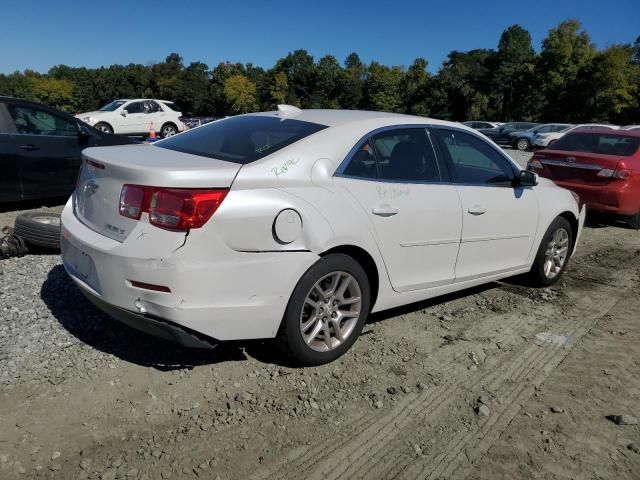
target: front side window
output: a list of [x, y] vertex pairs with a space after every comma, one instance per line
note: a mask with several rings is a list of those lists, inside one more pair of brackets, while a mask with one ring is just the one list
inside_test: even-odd
[[133, 102], [129, 104], [124, 108], [129, 114], [139, 113], [143, 113], [143, 103], [141, 102]]
[[179, 135], [154, 143], [159, 147], [191, 154], [243, 164], [247, 164], [265, 157], [308, 136], [328, 127], [315, 123], [272, 116], [256, 115], [243, 115], [212, 122], [200, 128], [187, 131]]
[[14, 105], [7, 105], [7, 109], [15, 125], [16, 131], [20, 134], [39, 135], [62, 136], [77, 136], [78, 132], [77, 125], [73, 122], [62, 118], [45, 111], [30, 107]]
[[515, 175], [514, 169], [508, 161], [504, 158], [492, 147], [488, 143], [473, 135], [458, 131], [442, 129], [433, 129], [434, 137], [437, 138], [440, 149], [451, 165], [453, 179], [457, 183], [477, 185], [511, 185]]
[[639, 149], [640, 139], [636, 137], [628, 137], [620, 135], [592, 133], [569, 133], [557, 140], [552, 146], [553, 150], [585, 152], [599, 154], [622, 156], [631, 156]]

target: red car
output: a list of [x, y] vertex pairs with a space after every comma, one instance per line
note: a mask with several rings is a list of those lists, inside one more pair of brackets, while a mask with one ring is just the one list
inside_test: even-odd
[[577, 193], [582, 203], [592, 210], [623, 215], [627, 217], [627, 224], [640, 230], [640, 131], [600, 129], [576, 129], [557, 140], [550, 148], [536, 152], [529, 162], [527, 168], [541, 176], [552, 180], [559, 185]]

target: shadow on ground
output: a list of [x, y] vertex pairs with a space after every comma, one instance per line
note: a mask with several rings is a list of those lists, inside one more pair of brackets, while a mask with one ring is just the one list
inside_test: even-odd
[[41, 288], [41, 297], [53, 315], [62, 326], [81, 342], [128, 362], [161, 370], [170, 370], [190, 368], [200, 365], [209, 365], [232, 361], [244, 361], [250, 356], [263, 362], [283, 366], [289, 366], [287, 357], [273, 341], [222, 342], [213, 350], [183, 348], [177, 344], [153, 337], [114, 320], [99, 310], [88, 301], [68, 276], [61, 265], [57, 265], [49, 273]]

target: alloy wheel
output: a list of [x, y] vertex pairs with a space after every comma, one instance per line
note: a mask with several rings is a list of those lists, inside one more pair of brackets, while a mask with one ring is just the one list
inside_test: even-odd
[[311, 349], [321, 352], [326, 352], [334, 349], [341, 345], [352, 333], [360, 317], [362, 302], [362, 295], [359, 284], [355, 277], [345, 271], [336, 271], [326, 275], [316, 282], [306, 296], [300, 317], [300, 331], [305, 342]]
[[547, 278], [552, 279], [559, 275], [566, 262], [569, 251], [569, 233], [563, 228], [559, 228], [554, 233], [552, 238], [547, 247], [545, 254], [544, 269], [544, 273]]
[[529, 148], [529, 143], [525, 138], [524, 140], [523, 138], [518, 140], [516, 145], [518, 150], [523, 151], [527, 150], [528, 146]]

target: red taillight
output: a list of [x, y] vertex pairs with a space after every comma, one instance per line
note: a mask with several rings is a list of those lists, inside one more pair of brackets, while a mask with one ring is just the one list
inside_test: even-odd
[[120, 197], [120, 211], [121, 215], [138, 220], [143, 212], [149, 213], [149, 222], [157, 227], [175, 230], [187, 230], [201, 227], [210, 219], [224, 199], [228, 191], [227, 189], [181, 189], [143, 186], [135, 185], [124, 185]]
[[631, 175], [631, 171], [627, 169], [601, 169], [597, 174], [597, 176], [606, 178], [619, 179], [626, 179]]
[[130, 280], [131, 286], [142, 289], [161, 292], [166, 293], [171, 293], [169, 287], [141, 282]]
[[143, 211], [145, 211], [145, 195], [146, 197], [148, 187], [127, 184], [123, 186], [120, 197], [119, 207], [119, 211], [121, 215], [137, 220], [139, 220]]

